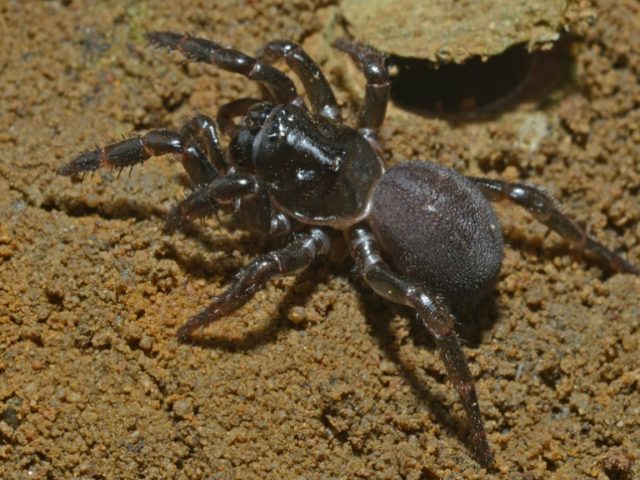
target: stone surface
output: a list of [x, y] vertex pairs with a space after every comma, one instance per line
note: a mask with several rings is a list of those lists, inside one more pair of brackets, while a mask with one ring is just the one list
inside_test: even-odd
[[571, 22], [593, 16], [593, 12], [585, 3], [561, 0], [362, 0], [343, 0], [340, 4], [340, 12], [347, 24], [347, 30], [356, 40], [365, 42], [383, 51], [400, 56], [422, 58], [437, 62], [449, 62], [460, 63], [473, 56], [488, 57], [498, 54], [514, 45], [524, 43], [530, 50], [547, 47], [558, 39], [561, 31], [570, 27]]

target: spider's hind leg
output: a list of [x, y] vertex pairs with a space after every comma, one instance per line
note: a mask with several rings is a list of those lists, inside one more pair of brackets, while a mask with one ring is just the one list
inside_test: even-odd
[[435, 340], [450, 380], [457, 391], [468, 419], [472, 445], [480, 462], [485, 466], [490, 466], [494, 461], [485, 432], [473, 378], [456, 332], [454, 319], [448, 307], [441, 297], [423, 285], [416, 284], [392, 271], [383, 260], [372, 234], [365, 227], [355, 227], [350, 233], [351, 252], [356, 264], [357, 271], [362, 278], [376, 293], [390, 301], [411, 307], [416, 311], [423, 324]]
[[489, 200], [493, 201], [508, 200], [525, 209], [539, 221], [563, 237], [573, 242], [581, 249], [590, 252], [612, 271], [640, 275], [640, 268], [633, 265], [614, 252], [610, 250], [589, 235], [558, 208], [552, 198], [540, 188], [522, 183], [511, 183], [498, 180], [476, 177], [469, 177]]

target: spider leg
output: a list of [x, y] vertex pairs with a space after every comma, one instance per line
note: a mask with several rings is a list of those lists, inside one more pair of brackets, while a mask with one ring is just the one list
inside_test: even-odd
[[[226, 173], [229, 167], [226, 161], [224, 152], [221, 146], [216, 124], [212, 119], [207, 116], [202, 114], [197, 114], [186, 122], [181, 129], [182, 136], [186, 139], [186, 143], [188, 147], [203, 152], [217, 173], [222, 174]], [[204, 183], [212, 180], [216, 176], [204, 171], [198, 172], [194, 175], [189, 174], [192, 178], [196, 177], [200, 180], [194, 184]], [[205, 170], [209, 167], [198, 167]]]
[[238, 215], [245, 227], [254, 233], [267, 234], [273, 236], [281, 236], [288, 235], [292, 228], [292, 220], [283, 213], [272, 209], [270, 199], [265, 185], [252, 175], [240, 172], [233, 172], [226, 176], [214, 179], [211, 183], [199, 186], [169, 212], [166, 221], [165, 232], [169, 233], [181, 227], [188, 221], [205, 217], [217, 212], [221, 205], [234, 203], [238, 210]]
[[471, 432], [471, 441], [480, 461], [486, 466], [493, 464], [492, 454], [486, 436], [473, 379], [455, 330], [454, 319], [442, 298], [424, 286], [412, 283], [407, 279], [393, 272], [383, 261], [373, 236], [365, 227], [357, 226], [350, 233], [350, 242], [352, 255], [355, 260], [357, 272], [370, 287], [379, 295], [393, 302], [410, 306], [415, 310], [426, 328], [435, 340], [448, 375], [458, 393], [467, 416]]
[[377, 145], [377, 133], [384, 120], [390, 93], [390, 85], [389, 73], [385, 65], [385, 55], [371, 47], [354, 42], [345, 38], [340, 38], [335, 43], [336, 48], [348, 54], [355, 62], [366, 78], [366, 90], [364, 104], [359, 116], [358, 127], [363, 135], [369, 140]]
[[333, 92], [325, 76], [317, 65], [302, 48], [299, 44], [288, 41], [279, 40], [267, 43], [259, 52], [257, 56], [259, 60], [271, 63], [283, 59], [286, 63], [301, 80], [315, 112], [320, 115], [338, 121], [340, 117], [340, 111]]
[[205, 327], [216, 320], [228, 315], [240, 308], [250, 300], [257, 291], [264, 287], [267, 281], [273, 277], [279, 275], [295, 274], [307, 268], [317, 256], [325, 254], [329, 251], [330, 243], [328, 236], [321, 229], [313, 229], [306, 233], [301, 235], [283, 248], [258, 257], [237, 273], [231, 285], [221, 294], [213, 298], [208, 307], [193, 317], [178, 330], [177, 335], [182, 342], [189, 339], [195, 330]]
[[181, 227], [186, 221], [207, 216], [217, 211], [221, 204], [228, 204], [244, 196], [253, 196], [258, 190], [258, 181], [253, 175], [236, 172], [225, 176], [213, 179], [210, 183], [200, 185], [170, 211], [167, 217], [165, 230], [169, 232]]
[[265, 100], [248, 97], [246, 97], [231, 101], [221, 106], [218, 110], [216, 121], [222, 132], [226, 135], [231, 136], [236, 132], [237, 128], [234, 118], [244, 116], [256, 104], [264, 102]]
[[600, 261], [613, 271], [640, 275], [640, 269], [622, 258], [591, 237], [572, 220], [560, 211], [551, 197], [537, 187], [521, 183], [512, 183], [485, 178], [469, 177], [490, 201], [508, 200], [525, 209], [539, 221], [563, 237], [576, 243], [579, 248], [592, 253]]
[[59, 174], [69, 176], [85, 172], [94, 171], [101, 167], [109, 167], [119, 169], [130, 167], [140, 164], [152, 157], [173, 153], [178, 155], [193, 184], [196, 185], [210, 182], [218, 176], [217, 168], [221, 169], [220, 173], [225, 172], [227, 168], [213, 121], [204, 115], [197, 115], [186, 122], [179, 133], [171, 130], [152, 130], [141, 136], [130, 138], [98, 149], [83, 153], [59, 169]]
[[146, 34], [147, 39], [152, 46], [165, 47], [171, 50], [177, 50], [189, 60], [211, 64], [228, 71], [240, 74], [250, 79], [263, 83], [277, 100], [280, 103], [290, 103], [298, 98], [295, 86], [290, 78], [279, 70], [264, 64], [252, 57], [234, 49], [225, 47], [215, 42], [185, 34], [180, 34], [172, 32], [154, 31]]

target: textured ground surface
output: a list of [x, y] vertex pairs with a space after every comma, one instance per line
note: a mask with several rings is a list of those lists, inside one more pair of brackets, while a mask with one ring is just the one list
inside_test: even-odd
[[341, 4], [341, 10], [349, 25], [349, 30], [355, 38], [365, 40], [375, 47], [400, 56], [424, 58], [434, 61], [451, 61], [459, 63], [474, 55], [490, 56], [500, 53], [515, 43], [523, 42], [531, 46], [545, 44], [557, 38], [562, 27], [573, 29], [568, 23], [575, 18], [591, 17], [593, 11], [583, 2], [568, 2], [564, 0], [425, 0], [418, 2], [411, 0], [344, 0]]
[[[515, 479], [640, 479], [640, 336], [639, 279], [626, 275], [603, 276], [602, 271], [518, 209], [500, 208], [509, 247], [491, 307], [483, 307], [477, 317], [482, 327], [467, 335], [467, 348], [498, 469], [488, 474], [470, 457], [461, 409], [432, 344], [408, 312], [390, 306], [353, 282], [348, 263], [322, 262], [299, 277], [275, 280], [243, 310], [206, 330], [202, 346], [179, 345], [174, 331], [227, 283], [235, 271], [266, 246], [240, 230], [222, 228], [215, 218], [184, 233], [164, 236], [162, 214], [185, 193], [185, 179], [178, 164], [168, 158], [154, 160], [117, 180], [114, 172], [103, 171], [80, 183], [56, 176], [55, 169], [79, 151], [156, 126], [175, 126], [193, 112], [212, 112], [223, 102], [258, 91], [241, 78], [200, 65], [182, 65], [177, 56], [147, 50], [140, 35], [151, 28], [189, 31], [254, 51], [264, 40], [283, 37], [301, 41], [326, 70], [347, 110], [356, 101], [341, 68], [347, 61], [325, 46], [321, 33], [328, 9], [303, 2], [234, 2], [179, 0], [154, 8], [152, 3], [115, 0], [108, 2], [0, 2], [0, 370], [0, 478], [17, 478], [256, 478]], [[634, 0], [604, 0], [597, 6], [599, 21], [573, 49], [575, 87], [486, 121], [460, 124], [421, 117], [392, 108], [382, 133], [389, 165], [405, 159], [429, 158], [470, 174], [530, 180], [547, 187], [577, 219], [605, 243], [640, 264], [640, 8]]]

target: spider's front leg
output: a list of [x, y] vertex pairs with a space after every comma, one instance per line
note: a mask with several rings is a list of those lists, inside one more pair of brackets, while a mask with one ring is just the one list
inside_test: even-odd
[[383, 261], [373, 236], [365, 227], [357, 226], [350, 231], [351, 251], [356, 263], [357, 270], [363, 279], [377, 294], [393, 302], [409, 306], [415, 309], [426, 328], [435, 340], [448, 375], [458, 393], [467, 416], [471, 432], [471, 442], [480, 462], [485, 466], [493, 464], [493, 458], [486, 435], [473, 379], [463, 352], [455, 329], [454, 318], [442, 298], [424, 286], [415, 284], [392, 271]]
[[299, 44], [288, 41], [278, 40], [267, 43], [258, 53], [258, 59], [271, 63], [283, 58], [287, 64], [301, 80], [305, 90], [316, 113], [322, 116], [335, 120], [340, 120], [340, 111], [332, 90], [325, 76], [317, 65], [302, 48]]
[[198, 115], [185, 122], [180, 132], [164, 129], [150, 131], [141, 136], [127, 139], [80, 155], [70, 162], [59, 169], [61, 175], [69, 176], [94, 171], [101, 167], [109, 167], [117, 169], [122, 169], [140, 164], [152, 157], [159, 156], [172, 153], [178, 155], [193, 184], [197, 185], [211, 182], [228, 168], [221, 149], [214, 121], [203, 115]]
[[354, 42], [345, 38], [340, 38], [335, 42], [335, 47], [349, 55], [355, 62], [366, 78], [366, 89], [364, 103], [359, 115], [358, 128], [363, 135], [379, 150], [377, 138], [378, 132], [384, 120], [389, 99], [391, 87], [388, 69], [385, 64], [385, 58], [384, 54], [371, 47]]
[[146, 34], [147, 39], [151, 45], [179, 51], [189, 60], [211, 64], [228, 71], [240, 74], [252, 80], [263, 83], [279, 103], [289, 103], [297, 99], [298, 95], [294, 83], [283, 72], [262, 63], [256, 59], [237, 50], [225, 47], [213, 41], [186, 34], [162, 31], [154, 31]]
[[327, 235], [321, 229], [312, 229], [307, 233], [301, 234], [283, 248], [258, 257], [251, 262], [237, 274], [230, 286], [220, 295], [213, 298], [209, 306], [193, 317], [177, 331], [178, 338], [183, 341], [187, 341], [195, 330], [206, 326], [214, 321], [230, 314], [246, 304], [258, 290], [262, 289], [268, 280], [277, 275], [295, 274], [307, 268], [317, 256], [328, 253], [330, 246], [330, 241]]
[[476, 177], [469, 177], [480, 189], [487, 198], [493, 201], [508, 200], [525, 209], [539, 221], [563, 237], [572, 241], [581, 249], [592, 253], [612, 271], [640, 275], [640, 269], [613, 252], [591, 237], [557, 207], [551, 197], [537, 187], [521, 183], [511, 183], [498, 180]]
[[244, 197], [251, 197], [259, 191], [259, 182], [253, 175], [237, 172], [233, 172], [226, 176], [213, 179], [210, 183], [199, 186], [184, 199], [171, 209], [167, 217], [165, 231], [169, 233], [183, 226], [187, 221], [208, 216], [214, 213], [219, 209], [221, 204], [228, 204]]
[[231, 137], [237, 133], [238, 126], [234, 120], [235, 117], [242, 117], [246, 115], [252, 107], [263, 102], [265, 100], [248, 97], [244, 97], [236, 100], [231, 101], [219, 107], [216, 117], [216, 122], [223, 134], [227, 135]]
[[225, 176], [214, 179], [211, 183], [199, 186], [169, 212], [166, 221], [165, 232], [170, 233], [192, 220], [209, 216], [217, 212], [221, 205], [232, 204], [238, 208], [237, 214], [246, 229], [255, 233], [281, 237], [290, 233], [295, 222], [284, 214], [272, 208], [271, 202], [264, 183], [253, 175], [241, 172], [232, 172]]

